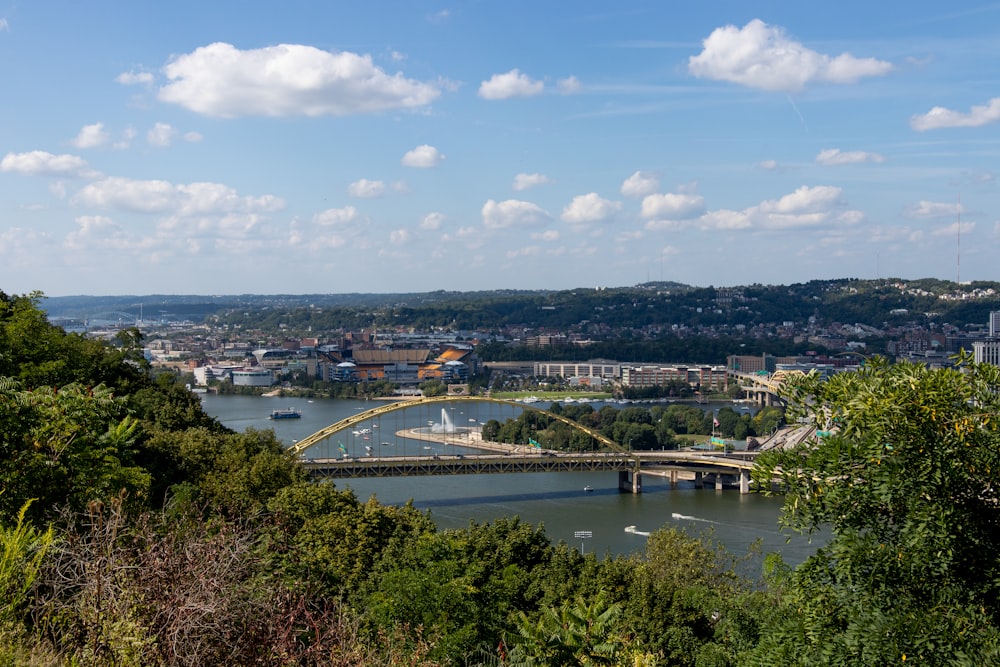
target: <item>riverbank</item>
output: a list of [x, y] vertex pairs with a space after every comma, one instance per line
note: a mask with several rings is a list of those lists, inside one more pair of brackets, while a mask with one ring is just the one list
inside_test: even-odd
[[451, 445], [486, 451], [513, 454], [535, 452], [540, 451], [533, 447], [483, 440], [481, 433], [471, 429], [467, 429], [452, 433], [429, 433], [426, 427], [416, 427], [396, 431], [396, 436], [422, 441], [433, 442], [447, 446]]

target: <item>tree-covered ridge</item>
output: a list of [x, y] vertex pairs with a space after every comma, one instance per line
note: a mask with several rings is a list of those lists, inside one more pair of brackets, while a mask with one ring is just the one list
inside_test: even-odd
[[410, 294], [244, 295], [229, 297], [65, 297], [48, 299], [45, 307], [54, 315], [82, 317], [97, 310], [122, 310], [137, 313], [141, 302], [149, 319], [155, 319], [161, 311], [199, 321], [277, 331], [280, 324], [293, 330], [334, 331], [348, 329], [405, 327], [426, 331], [437, 329], [498, 332], [508, 327], [550, 328], [569, 333], [599, 334], [606, 328], [669, 334], [672, 325], [687, 327], [749, 327], [815, 318], [823, 322], [859, 323], [877, 327], [890, 323], [938, 321], [960, 326], [986, 323], [989, 311], [1000, 309], [1000, 282], [957, 283], [931, 279], [907, 281], [896, 279], [869, 280], [837, 279], [786, 285], [752, 285], [729, 287], [694, 287], [670, 283], [652, 283], [631, 287], [538, 291], [435, 292]]

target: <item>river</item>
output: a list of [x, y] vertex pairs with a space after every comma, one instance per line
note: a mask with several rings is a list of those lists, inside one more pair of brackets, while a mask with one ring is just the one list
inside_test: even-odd
[[[758, 538], [765, 552], [777, 551], [790, 563], [799, 563], [816, 548], [808, 539], [779, 532], [778, 519], [782, 499], [754, 494], [742, 495], [736, 490], [695, 489], [692, 482], [680, 481], [675, 488], [655, 477], [644, 477], [642, 494], [619, 493], [616, 473], [580, 473], [466, 475], [337, 480], [338, 488], [351, 488], [362, 501], [373, 495], [384, 504], [402, 504], [412, 499], [417, 508], [428, 510], [439, 528], [462, 528], [472, 521], [482, 523], [504, 516], [518, 516], [526, 522], [543, 525], [552, 542], [564, 541], [589, 553], [624, 555], [643, 551], [648, 533], [667, 525], [680, 526], [694, 533], [709, 529], [732, 553], [741, 554]], [[341, 444], [352, 457], [474, 452], [456, 443], [436, 444], [400, 437], [397, 431], [444, 422], [460, 428], [473, 428], [490, 419], [502, 420], [517, 414], [520, 408], [486, 403], [458, 402], [442, 410], [441, 405], [397, 411], [368, 422], [307, 454], [317, 458], [338, 456]], [[377, 401], [201, 395], [205, 411], [233, 430], [272, 429], [287, 446], [337, 421], [383, 404]], [[291, 407], [301, 411], [301, 419], [269, 420], [272, 410]], [[592, 537], [576, 538], [583, 531]]]

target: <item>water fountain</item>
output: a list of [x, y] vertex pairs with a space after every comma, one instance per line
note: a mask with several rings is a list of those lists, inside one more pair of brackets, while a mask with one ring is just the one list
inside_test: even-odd
[[441, 422], [433, 424], [431, 428], [431, 433], [440, 433], [453, 434], [458, 432], [446, 409], [442, 408], [441, 413]]

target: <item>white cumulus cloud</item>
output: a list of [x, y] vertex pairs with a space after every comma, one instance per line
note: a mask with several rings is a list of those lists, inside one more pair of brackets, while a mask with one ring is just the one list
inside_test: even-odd
[[142, 71], [130, 71], [119, 74], [116, 78], [115, 81], [123, 85], [135, 85], [140, 84], [147, 85], [153, 83], [153, 76], [151, 73]]
[[975, 230], [976, 224], [973, 222], [964, 222], [960, 223], [956, 221], [950, 224], [930, 232], [932, 236], [943, 236], [953, 238], [960, 234], [970, 234]]
[[885, 157], [877, 153], [861, 151], [842, 151], [839, 149], [824, 149], [819, 152], [815, 159], [818, 164], [829, 166], [834, 166], [865, 163], [871, 162], [876, 163], [881, 163], [885, 161]]
[[519, 200], [507, 200], [500, 202], [489, 199], [482, 208], [481, 213], [484, 226], [491, 229], [500, 229], [514, 227], [539, 225], [548, 223], [552, 218], [545, 210], [533, 203]]
[[758, 208], [764, 214], [797, 214], [817, 212], [827, 210], [831, 207], [839, 204], [842, 200], [842, 188], [831, 186], [801, 186], [792, 193], [784, 196], [777, 200], [769, 200], [761, 203]]
[[0, 171], [40, 176], [94, 178], [99, 176], [98, 172], [91, 169], [86, 161], [77, 156], [66, 154], [55, 155], [44, 151], [32, 151], [24, 153], [7, 153], [0, 162]]
[[313, 222], [318, 225], [325, 226], [344, 226], [356, 222], [359, 216], [357, 210], [352, 206], [340, 208], [333, 208], [322, 211], [314, 215]]
[[176, 57], [164, 67], [164, 73], [171, 82], [159, 89], [159, 98], [165, 102], [177, 104], [193, 111], [213, 117], [323, 115], [345, 115], [424, 107], [440, 95], [440, 86], [407, 78], [399, 73], [391, 75], [373, 64], [371, 57], [348, 52], [330, 52], [306, 45], [284, 44], [257, 49], [241, 50], [230, 44], [218, 42]]
[[644, 197], [657, 192], [660, 186], [658, 177], [654, 174], [648, 172], [636, 171], [623, 182], [620, 191], [623, 196], [634, 197]]
[[70, 143], [76, 148], [85, 149], [98, 147], [107, 143], [110, 139], [110, 135], [105, 128], [103, 123], [100, 122], [84, 126], [77, 135]]
[[147, 133], [147, 141], [151, 146], [158, 147], [169, 147], [177, 133], [177, 131], [170, 125], [165, 123], [157, 122]]
[[78, 229], [69, 233], [64, 241], [64, 246], [69, 249], [76, 250], [91, 250], [97, 247], [102, 247], [117, 250], [132, 250], [131, 244], [125, 231], [110, 218], [103, 216], [79, 216], [75, 220]]
[[1000, 97], [993, 98], [985, 105], [977, 105], [972, 107], [968, 113], [950, 110], [943, 107], [935, 107], [925, 114], [913, 116], [910, 121], [911, 128], [917, 131], [925, 131], [935, 129], [965, 127], [980, 127], [1000, 120]]
[[757, 205], [741, 210], [730, 210], [724, 209], [706, 212], [700, 216], [686, 219], [674, 217], [651, 219], [646, 224], [646, 229], [652, 231], [668, 229], [696, 228], [703, 230], [790, 230], [808, 228], [837, 228], [856, 225], [865, 220], [863, 212], [845, 207], [842, 190], [832, 186], [802, 186], [791, 193], [776, 199], [764, 201]]
[[684, 220], [701, 214], [704, 210], [704, 198], [699, 195], [684, 193], [667, 193], [665, 194], [654, 194], [648, 195], [642, 200], [641, 214], [644, 218], [651, 219], [655, 218], [659, 219]]
[[565, 207], [561, 215], [561, 220], [574, 225], [583, 225], [607, 220], [615, 216], [622, 208], [622, 203], [613, 201], [600, 197], [596, 192], [574, 197], [570, 204]]
[[380, 197], [386, 192], [386, 186], [384, 182], [380, 180], [359, 179], [348, 186], [348, 194], [353, 197], [360, 198], [375, 198]]
[[420, 229], [427, 230], [436, 230], [440, 228], [446, 216], [438, 212], [432, 212], [425, 215], [421, 218], [419, 225]]
[[549, 184], [552, 182], [547, 176], [539, 173], [534, 173], [530, 174], [524, 173], [520, 173], [515, 176], [512, 188], [516, 191], [522, 191], [530, 189], [537, 186]]
[[533, 240], [537, 240], [549, 242], [556, 242], [560, 237], [560, 233], [556, 230], [547, 230], [540, 232], [534, 232], [529, 235]]
[[447, 157], [435, 147], [425, 144], [417, 147], [405, 153], [401, 159], [401, 165], [416, 168], [431, 168], [440, 164]]
[[570, 76], [559, 80], [557, 83], [557, 90], [564, 95], [574, 94], [580, 91], [582, 87], [582, 85], [578, 79], [574, 76]]
[[717, 28], [703, 42], [703, 52], [688, 59], [688, 70], [697, 77], [731, 82], [754, 88], [773, 91], [796, 92], [813, 82], [852, 83], [864, 77], [880, 76], [892, 71], [892, 64], [872, 58], [857, 58], [847, 52], [834, 57], [814, 51], [788, 37], [782, 28], [769, 25], [758, 19], [753, 19], [742, 28], [732, 25]]
[[956, 217], [964, 211], [962, 207], [958, 202], [950, 203], [934, 202], [925, 200], [921, 200], [915, 204], [906, 208], [904, 212], [905, 216], [912, 219], [924, 219], [947, 218]]
[[257, 197], [241, 196], [231, 187], [216, 183], [202, 182], [187, 184], [175, 184], [162, 180], [138, 180], [119, 177], [110, 177], [88, 184], [73, 197], [72, 203], [76, 205], [148, 213], [163, 213], [181, 217], [241, 213], [256, 213], [277, 211], [284, 207], [284, 201], [271, 195]]
[[391, 231], [390, 234], [389, 240], [392, 245], [404, 245], [410, 242], [412, 238], [411, 232], [404, 228], [400, 228]]
[[481, 98], [489, 100], [498, 100], [516, 97], [528, 97], [537, 95], [542, 93], [544, 89], [544, 82], [534, 80], [516, 68], [506, 73], [493, 75], [488, 81], [482, 81], [478, 93]]

